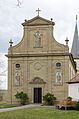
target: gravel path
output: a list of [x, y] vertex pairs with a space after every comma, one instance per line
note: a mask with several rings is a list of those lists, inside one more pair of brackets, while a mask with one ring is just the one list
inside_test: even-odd
[[[0, 109], [0, 112], [3, 112], [15, 110], [27, 108], [38, 107], [48, 107], [48, 106], [41, 106], [41, 104], [28, 104], [30, 105], [19, 106], [21, 107], [16, 107], [6, 108]], [[53, 107], [54, 106], [50, 106], [49, 107]]]

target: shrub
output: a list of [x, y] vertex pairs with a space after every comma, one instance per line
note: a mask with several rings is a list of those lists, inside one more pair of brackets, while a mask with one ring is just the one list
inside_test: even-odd
[[54, 94], [48, 93], [44, 96], [43, 97], [43, 102], [44, 100], [46, 104], [51, 104], [49, 105], [54, 104], [55, 100], [56, 102], [56, 97], [54, 97]]
[[21, 104], [23, 105], [27, 102], [25, 101], [28, 101], [28, 95], [26, 93], [22, 92], [16, 92], [18, 93], [14, 96], [18, 99], [20, 99]]
[[76, 109], [79, 110], [79, 100], [76, 104]]
[[67, 97], [67, 100], [72, 101], [72, 97]]

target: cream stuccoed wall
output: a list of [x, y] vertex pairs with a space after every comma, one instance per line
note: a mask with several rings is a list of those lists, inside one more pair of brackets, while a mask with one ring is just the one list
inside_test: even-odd
[[74, 100], [78, 101], [79, 99], [79, 83], [72, 83], [74, 84], [69, 84], [69, 89], [68, 87], [69, 92], [68, 90], [69, 94], [68, 95], [74, 99], [72, 100]]

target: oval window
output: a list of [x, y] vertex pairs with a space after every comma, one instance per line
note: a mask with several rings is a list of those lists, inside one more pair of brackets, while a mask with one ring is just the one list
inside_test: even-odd
[[56, 67], [61, 67], [61, 63], [57, 62], [59, 63], [56, 63]]
[[16, 64], [16, 68], [20, 68], [20, 64]]

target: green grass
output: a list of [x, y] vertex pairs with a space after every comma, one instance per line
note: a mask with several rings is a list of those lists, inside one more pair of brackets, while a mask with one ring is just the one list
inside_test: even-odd
[[20, 105], [0, 105], [0, 108], [9, 108], [14, 107], [18, 107]]
[[13, 111], [3, 112], [0, 113], [0, 119], [79, 119], [79, 111], [69, 111], [55, 110], [54, 108], [50, 107], [38, 107], [40, 108], [35, 107], [33, 108], [29, 108], [17, 110]]
[[4, 104], [8, 104], [7, 103], [6, 101], [0, 101], [0, 105]]

